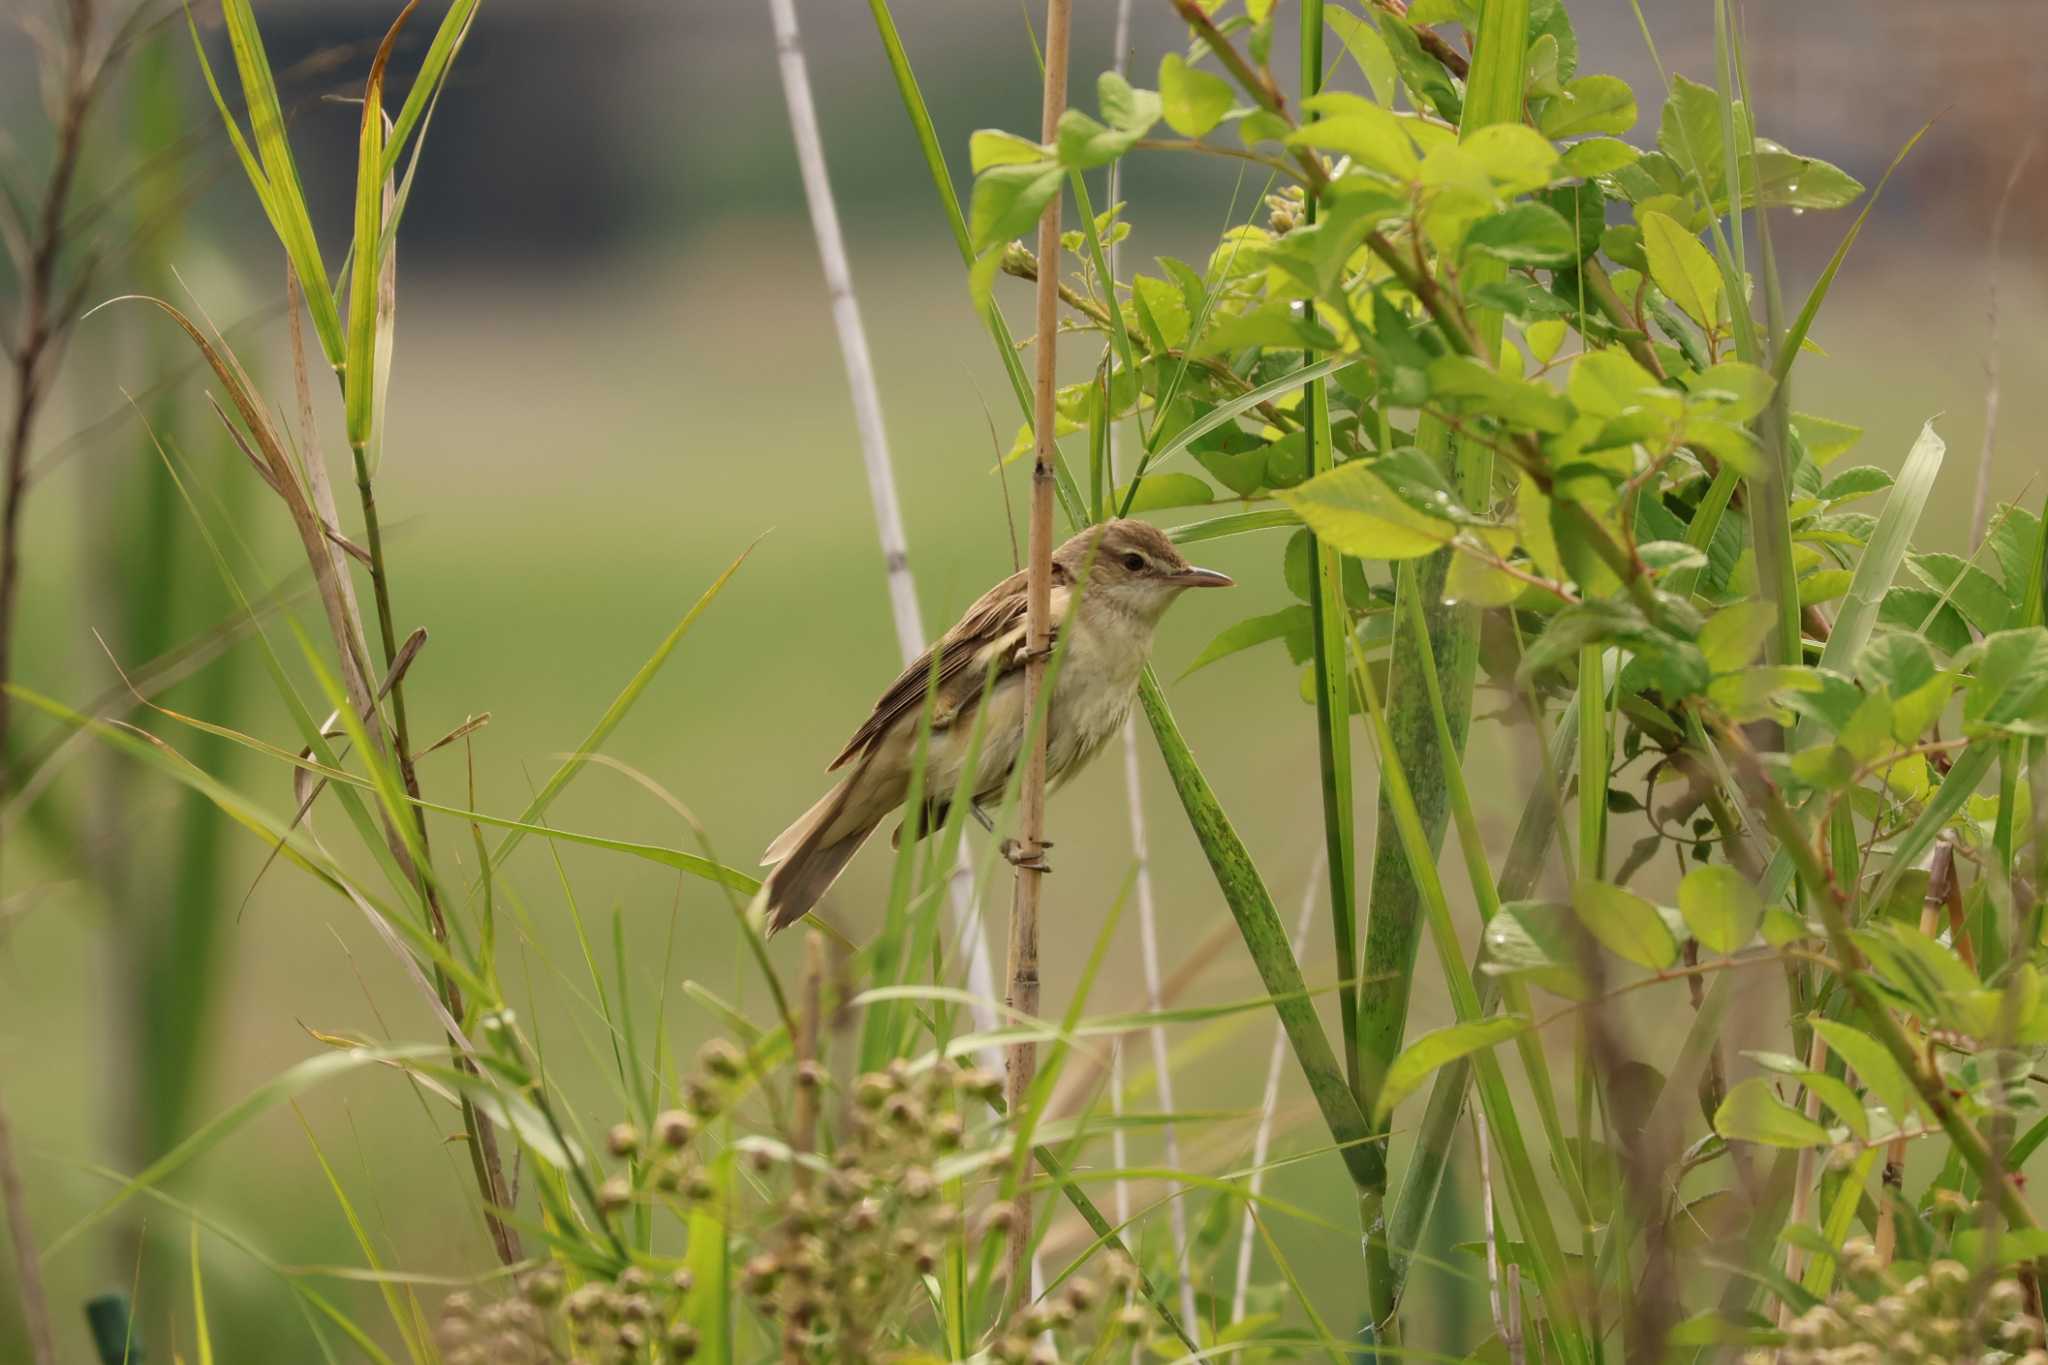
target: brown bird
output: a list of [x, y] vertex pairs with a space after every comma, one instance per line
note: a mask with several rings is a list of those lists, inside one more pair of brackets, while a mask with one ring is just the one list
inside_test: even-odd
[[[904, 822], [913, 839], [942, 824], [975, 742], [980, 746], [969, 792], [971, 811], [988, 829], [994, 825], [981, 803], [1003, 794], [1022, 747], [1025, 729], [1026, 575], [1019, 571], [986, 592], [928, 651], [898, 676], [826, 771], [852, 766], [839, 783], [767, 847], [761, 862], [774, 866], [756, 899], [771, 934], [805, 916], [877, 827], [906, 801], [929, 693], [932, 713], [925, 762], [923, 807]], [[1055, 549], [1052, 562], [1051, 615], [1065, 639], [1047, 715], [1047, 776], [1054, 787], [1073, 777], [1125, 722], [1159, 619], [1183, 590], [1233, 585], [1229, 576], [1190, 565], [1162, 531], [1142, 521], [1123, 518], [1089, 528]]]

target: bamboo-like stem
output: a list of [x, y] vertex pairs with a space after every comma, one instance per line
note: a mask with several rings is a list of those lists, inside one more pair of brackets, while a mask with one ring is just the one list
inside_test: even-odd
[[[1038, 715], [1053, 631], [1050, 605], [1056, 416], [1057, 270], [1045, 269], [1037, 285], [1033, 428], [1035, 445], [1026, 569], [1027, 599], [1024, 715]], [[1048, 725], [1032, 726], [1019, 798], [1018, 852], [1008, 951], [1008, 1005], [1013, 1015], [1036, 1016], [1039, 1004], [1038, 917], [1042, 880]], [[1072, 0], [1047, 0], [1041, 139], [1051, 144], [1065, 105]], [[1031, 1293], [1028, 1268], [1033, 1226], [1028, 1195], [1020, 1190], [1008, 1246], [1009, 1293], [1018, 1305]], [[1005, 1093], [1012, 1116], [1021, 1116], [1036, 1070], [1036, 1045], [1025, 1041], [1010, 1046]], [[1038, 226], [1038, 257], [1043, 262], [1058, 261], [1061, 195], [1048, 202]], [[1029, 1180], [1029, 1154], [1022, 1175]]]
[[[1242, 1320], [1246, 1309], [1256, 1227], [1253, 1210], [1262, 1188], [1278, 1104], [1279, 1088], [1288, 1052], [1285, 1028], [1276, 1021], [1249, 1165], [1248, 1198], [1240, 1236], [1229, 1324]], [[1326, 852], [1319, 850], [1315, 865], [1310, 874], [1291, 941], [1292, 952], [1299, 959], [1313, 922], [1318, 887], [1326, 878]]]
[[[926, 642], [882, 410], [880, 391], [852, 279], [849, 259], [829, 176], [793, 0], [769, 0], [780, 71], [800, 171], [854, 409], [855, 422], [885, 569], [893, 621], [902, 658], [907, 665], [921, 655]], [[977, 1028], [985, 1033], [996, 1028], [994, 971], [973, 888], [973, 868], [963, 843], [949, 886], [955, 939], [967, 949], [967, 987], [975, 998], [970, 1009]], [[992, 1047], [979, 1056], [983, 1065], [994, 1070], [1000, 1060]]]
[[[1809, 1147], [1801, 1149], [1798, 1157], [1788, 1226], [1805, 1226], [1812, 1217], [1819, 1148]], [[1804, 1272], [1805, 1253], [1797, 1243], [1788, 1243], [1785, 1255], [1784, 1274], [1790, 1282], [1799, 1283]], [[1827, 1056], [1826, 1040], [1818, 1031], [1813, 1031], [1805, 1064], [1809, 1070], [1817, 1072], [1824, 1070]], [[1810, 1086], [1804, 1095], [1803, 1112], [1809, 1121], [1818, 1122], [1820, 1114], [1820, 1096]], [[1781, 1329], [1789, 1326], [1793, 1316], [1790, 1304], [1780, 1300], [1779, 1323]]]

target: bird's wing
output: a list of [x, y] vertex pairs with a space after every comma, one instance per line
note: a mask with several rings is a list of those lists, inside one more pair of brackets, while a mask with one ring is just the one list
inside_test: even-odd
[[[887, 735], [902, 719], [920, 715], [929, 691], [933, 694], [933, 728], [944, 728], [980, 698], [991, 665], [998, 679], [1022, 666], [1026, 627], [1026, 576], [1021, 571], [1002, 581], [975, 602], [956, 625], [898, 676], [826, 771], [834, 771]], [[1054, 620], [1059, 619], [1065, 583], [1064, 571], [1055, 568]]]

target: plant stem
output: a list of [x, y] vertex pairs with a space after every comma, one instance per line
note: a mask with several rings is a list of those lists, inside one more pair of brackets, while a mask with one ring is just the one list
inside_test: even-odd
[[[1024, 716], [1038, 715], [1053, 631], [1050, 600], [1056, 424], [1057, 270], [1045, 269], [1037, 285], [1033, 427], [1035, 448], [1027, 557], [1027, 599]], [[1009, 1007], [1016, 1015], [1036, 1016], [1039, 1006], [1038, 918], [1042, 882], [1048, 723], [1032, 727], [1019, 799], [1018, 857], [1008, 950]], [[1042, 108], [1042, 138], [1052, 143], [1065, 105], [1072, 0], [1048, 0]], [[1009, 1294], [1019, 1307], [1030, 1297], [1029, 1262], [1033, 1228], [1029, 1197], [1020, 1183], [1017, 1214], [1011, 1225], [1008, 1250]], [[1036, 1046], [1025, 1041], [1010, 1047], [1006, 1093], [1011, 1113], [1022, 1113], [1036, 1073]], [[1038, 257], [1043, 262], [1058, 261], [1061, 196], [1053, 195], [1038, 224]], [[1029, 1155], [1022, 1176], [1029, 1178]]]
[[[461, 1104], [465, 1137], [484, 1204], [483, 1214], [497, 1255], [503, 1264], [513, 1265], [524, 1257], [518, 1232], [502, 1216], [514, 1203], [492, 1123], [465, 1094]], [[449, 934], [439, 892], [424, 863], [430, 857], [427, 828], [411, 746], [402, 678], [394, 678], [389, 689], [395, 754], [404, 790], [414, 803], [405, 817], [412, 821], [424, 865], [413, 869], [417, 886], [428, 909], [429, 927], [437, 943], [448, 946]], [[352, 449], [384, 666], [389, 670], [397, 654], [387, 566], [365, 446], [357, 442]], [[460, 987], [437, 962], [434, 966], [435, 985], [450, 1016], [459, 1022], [465, 1018], [465, 1004]], [[458, 1049], [455, 1064], [474, 1076], [479, 1072], [467, 1053]], [[348, 649], [347, 640], [337, 640], [338, 648]]]
[[[850, 263], [830, 181], [793, 0], [769, 0], [781, 75], [799, 166], [852, 400], [871, 502], [884, 561], [893, 621], [901, 655], [906, 665], [921, 655], [926, 643], [882, 409], [880, 390], [852, 279]], [[962, 844], [949, 888], [955, 938], [967, 947], [967, 985], [975, 1000], [969, 1007], [977, 1028], [986, 1033], [997, 1026], [993, 967], [974, 894], [971, 860]], [[986, 1049], [979, 1060], [992, 1070], [1000, 1063], [994, 1049]]]

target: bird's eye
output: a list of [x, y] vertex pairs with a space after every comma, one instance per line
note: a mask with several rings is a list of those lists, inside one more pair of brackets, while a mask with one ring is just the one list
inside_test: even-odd
[[1133, 572], [1141, 571], [1145, 565], [1145, 561], [1141, 554], [1129, 553], [1123, 557], [1123, 564], [1126, 569]]

